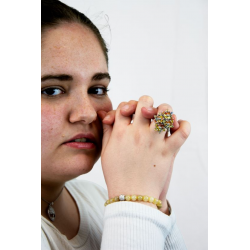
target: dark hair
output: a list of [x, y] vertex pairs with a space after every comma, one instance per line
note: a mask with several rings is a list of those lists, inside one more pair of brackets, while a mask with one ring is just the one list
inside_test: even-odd
[[91, 20], [82, 13], [75, 9], [57, 0], [41, 0], [41, 30], [42, 34], [46, 29], [46, 28], [53, 27], [57, 26], [65, 22], [70, 23], [75, 22], [83, 25], [87, 27], [91, 30], [93, 31], [99, 42], [103, 51], [107, 63], [108, 65], [108, 50], [106, 44], [99, 31], [97, 27], [93, 24]]

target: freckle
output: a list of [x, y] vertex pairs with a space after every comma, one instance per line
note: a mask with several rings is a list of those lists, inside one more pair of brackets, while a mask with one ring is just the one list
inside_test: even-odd
[[62, 137], [65, 137], [65, 135], [62, 135]]
[[53, 130], [53, 128], [49, 129], [52, 130]]
[[153, 166], [156, 167], [156, 165]]

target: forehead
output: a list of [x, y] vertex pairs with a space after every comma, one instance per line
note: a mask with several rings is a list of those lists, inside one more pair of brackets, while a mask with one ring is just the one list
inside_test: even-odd
[[41, 51], [42, 71], [46, 71], [46, 73], [57, 71], [70, 71], [70, 73], [81, 70], [82, 72], [93, 71], [99, 71], [97, 72], [107, 71], [107, 67], [106, 60], [98, 40], [93, 32], [88, 28], [80, 24], [74, 23], [65, 23], [53, 28], [51, 28], [45, 31], [42, 36], [42, 46]]

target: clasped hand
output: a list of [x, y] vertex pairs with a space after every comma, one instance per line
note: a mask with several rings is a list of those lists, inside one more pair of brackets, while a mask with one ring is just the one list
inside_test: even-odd
[[158, 113], [167, 110], [173, 111], [170, 105], [166, 104], [162, 104], [156, 108], [153, 107], [153, 99], [148, 96], [142, 96], [138, 101], [122, 102], [116, 110], [106, 113], [103, 111], [99, 111], [98, 115], [102, 118], [104, 131], [103, 138], [103, 144], [101, 158], [103, 171], [108, 190], [109, 199], [121, 194], [134, 195], [146, 195], [161, 199], [163, 203], [162, 211], [166, 209], [166, 195], [168, 190], [175, 158], [180, 148], [188, 137], [190, 133], [190, 125], [188, 121], [178, 120], [174, 114], [174, 127], [171, 131], [171, 136], [166, 138], [166, 132], [159, 133], [154, 130], [155, 124], [153, 117]]

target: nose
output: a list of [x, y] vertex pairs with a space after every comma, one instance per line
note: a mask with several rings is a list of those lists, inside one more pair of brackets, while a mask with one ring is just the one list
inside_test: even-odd
[[74, 99], [71, 106], [71, 113], [70, 111], [69, 119], [70, 123], [72, 123], [81, 122], [85, 124], [89, 124], [96, 120], [97, 118], [97, 113], [89, 97], [90, 96], [84, 95], [86, 96], [80, 96]]

